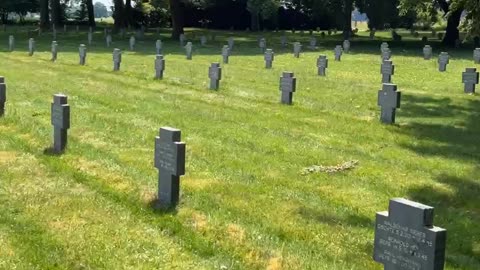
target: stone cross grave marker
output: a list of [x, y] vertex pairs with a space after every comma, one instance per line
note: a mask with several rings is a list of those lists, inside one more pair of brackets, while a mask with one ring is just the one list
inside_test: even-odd
[[89, 46], [90, 45], [92, 44], [93, 37], [93, 33], [92, 32], [88, 32], [87, 37]]
[[281, 44], [282, 48], [286, 48], [287, 44], [287, 37], [284, 35], [282, 35], [281, 38]]
[[425, 60], [429, 60], [431, 59], [433, 55], [433, 51], [431, 46], [429, 45], [425, 45], [423, 49], [424, 59]]
[[433, 225], [434, 213], [434, 208], [430, 206], [425, 205], [402, 198], [396, 198], [389, 201], [389, 211], [377, 212], [375, 227], [374, 252], [373, 258], [377, 262], [383, 264], [385, 270], [443, 270], [445, 261], [446, 236], [447, 232], [445, 229], [437, 227]]
[[56, 41], [52, 41], [51, 50], [51, 52], [52, 56], [51, 61], [54, 62], [57, 60], [58, 50], [58, 45]]
[[466, 71], [462, 73], [462, 81], [465, 85], [464, 88], [464, 92], [467, 93], [471, 94], [475, 93], [475, 90], [476, 86], [479, 82], [479, 73], [476, 68], [466, 68]]
[[179, 202], [180, 188], [180, 176], [185, 175], [185, 166], [186, 146], [185, 142], [181, 142], [181, 131], [177, 129], [169, 127], [162, 127], [159, 131], [159, 135], [155, 139], [155, 146], [154, 165], [159, 170], [158, 187], [158, 206], [162, 208], [168, 208], [176, 206]]
[[207, 42], [207, 37], [204, 35], [202, 35], [200, 39], [201, 46], [206, 46]]
[[79, 47], [79, 64], [81, 65], [85, 65], [86, 61], [87, 53], [87, 49], [85, 45], [83, 44], [82, 43]]
[[29, 56], [33, 56], [33, 55], [35, 51], [35, 40], [32, 38], [30, 38], [28, 42]]
[[119, 71], [120, 69], [122, 58], [122, 53], [120, 49], [116, 48], [115, 48], [113, 52], [113, 67], [114, 65], [113, 71]]
[[6, 96], [6, 87], [5, 78], [2, 76], [0, 76], [0, 117], [1, 117], [5, 114], [5, 110]]
[[283, 72], [281, 77], [280, 78], [281, 103], [283, 104], [292, 105], [293, 101], [293, 94], [296, 90], [296, 79], [293, 72]]
[[187, 42], [186, 47], [185, 45], [186, 55], [186, 59], [188, 60], [192, 60], [193, 48], [193, 46], [191, 42]]
[[229, 62], [230, 51], [230, 47], [228, 45], [224, 45], [222, 49], [222, 54], [223, 62], [224, 64], [228, 64]]
[[317, 60], [318, 75], [321, 76], [326, 76], [326, 70], [328, 67], [328, 59], [326, 55], [320, 55], [318, 59]]
[[480, 48], [476, 48], [473, 53], [473, 57], [475, 65], [476, 64], [480, 64]]
[[222, 69], [219, 63], [212, 63], [210, 67], [209, 68], [210, 88], [210, 90], [218, 90], [219, 88], [219, 81], [221, 80], [222, 74]]
[[271, 49], [267, 49], [264, 56], [265, 64], [265, 66], [267, 69], [271, 69], [273, 64], [274, 58], [274, 51]]
[[163, 79], [163, 75], [165, 68], [165, 61], [163, 55], [156, 55], [155, 64], [155, 68], [156, 72], [155, 77], [157, 79]]
[[392, 61], [390, 60], [383, 60], [382, 64], [381, 65], [382, 83], [389, 83], [393, 82], [391, 80], [392, 75], [394, 75], [395, 66], [394, 66]]
[[448, 64], [449, 64], [449, 54], [446, 52], [441, 52], [438, 59], [439, 69], [440, 72], [445, 72]]
[[68, 103], [67, 96], [62, 94], [56, 94], [53, 98], [53, 102], [51, 105], [51, 123], [54, 128], [54, 133], [53, 140], [54, 138], [53, 147], [53, 152], [58, 154], [63, 152], [67, 145], [67, 132], [70, 127], [70, 106]]
[[391, 54], [392, 56], [391, 50], [388, 48], [386, 48], [382, 51], [381, 56], [382, 61], [386, 60], [390, 60], [391, 58]]
[[135, 49], [136, 40], [134, 36], [131, 36], [129, 40], [129, 46], [131, 51], [134, 51]]
[[185, 45], [186, 38], [184, 34], [180, 34], [179, 38], [180, 46], [182, 47], [186, 46]]
[[259, 46], [263, 54], [265, 52], [266, 48], [266, 42], [265, 38], [260, 38], [259, 42]]
[[233, 37], [229, 37], [228, 42], [228, 46], [230, 51], [232, 51], [234, 46], [234, 39]]
[[111, 46], [112, 41], [112, 37], [109, 33], [106, 38], [106, 46], [109, 47]]
[[382, 42], [381, 46], [380, 47], [380, 51], [383, 52], [384, 50], [389, 48], [389, 44], [385, 42]]
[[344, 40], [343, 45], [344, 52], [347, 53], [349, 52], [351, 45], [350, 41], [348, 40]]
[[310, 39], [309, 48], [311, 50], [316, 50], [317, 48], [317, 39], [315, 37], [311, 37]]
[[337, 45], [334, 51], [335, 55], [335, 61], [341, 61], [342, 53], [343, 55], [343, 50], [341, 45]]
[[391, 124], [395, 123], [395, 117], [396, 109], [400, 107], [401, 96], [401, 92], [397, 92], [397, 85], [393, 84], [383, 84], [383, 89], [378, 92], [378, 106], [381, 106], [381, 115], [380, 119], [382, 123]]
[[299, 58], [300, 56], [302, 46], [300, 42], [294, 42], [293, 46], [294, 44], [293, 50], [294, 48], [294, 56], [295, 58]]
[[157, 40], [155, 44], [156, 52], [157, 56], [158, 55], [162, 54], [163, 44], [161, 40]]
[[15, 47], [15, 39], [13, 35], [10, 35], [9, 38], [9, 50], [10, 52], [14, 51]]

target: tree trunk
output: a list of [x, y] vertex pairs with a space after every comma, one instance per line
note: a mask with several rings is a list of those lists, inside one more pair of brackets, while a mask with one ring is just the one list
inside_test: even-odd
[[86, 0], [87, 11], [88, 15], [88, 23], [90, 27], [94, 27], [96, 26], [95, 19], [94, 11], [93, 0]]
[[56, 26], [60, 26], [61, 24], [61, 11], [60, 0], [51, 0], [51, 9], [52, 23]]
[[259, 23], [259, 15], [258, 11], [251, 11], [251, 26], [250, 24], [251, 31], [253, 31], [255, 32], [260, 30]]
[[123, 28], [125, 26], [124, 13], [124, 5], [123, 0], [114, 0], [114, 11], [113, 15], [114, 21], [114, 26], [116, 30]]
[[48, 29], [50, 25], [49, 8], [49, 0], [40, 0], [40, 28], [44, 30]]
[[446, 45], [452, 47], [454, 47], [457, 39], [460, 37], [458, 28], [460, 23], [462, 11], [464, 10], [461, 8], [451, 13], [449, 17], [448, 16], [446, 32], [444, 38], [442, 42]]
[[183, 9], [180, 0], [169, 0], [170, 8], [172, 19], [172, 39], [178, 40], [180, 35], [180, 34], [184, 33], [183, 26], [184, 26]]
[[351, 24], [352, 18], [353, 4], [353, 0], [344, 0], [344, 7], [343, 12], [344, 20], [343, 35], [345, 40], [349, 39], [351, 36], [352, 31]]
[[126, 23], [128, 27], [128, 25], [133, 27], [134, 25], [132, 24], [134, 24], [132, 16], [132, 11], [131, 0], [126, 0], [125, 7], [125, 23]]

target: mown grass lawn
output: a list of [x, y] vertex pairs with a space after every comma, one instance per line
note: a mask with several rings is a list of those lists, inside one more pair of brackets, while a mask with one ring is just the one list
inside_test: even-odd
[[[280, 33], [266, 33], [268, 47], [276, 51], [273, 70], [265, 70], [263, 58], [256, 44], [256, 34], [238, 32], [230, 64], [224, 66], [220, 91], [208, 91], [208, 65], [221, 60], [220, 51], [230, 33], [218, 31], [215, 41], [202, 48], [196, 33], [194, 59], [188, 62], [178, 44], [167, 39], [168, 33], [162, 32], [167, 69], [163, 81], [153, 80], [154, 43], [158, 36], [152, 31], [139, 41], [136, 52], [128, 52], [128, 36], [122, 41], [115, 35], [113, 47], [106, 49], [102, 32], [97, 32], [94, 45], [88, 47], [87, 66], [78, 66], [78, 45], [86, 42], [86, 33], [58, 33], [59, 54], [57, 63], [50, 62], [50, 35], [36, 36], [37, 52], [31, 57], [27, 56], [27, 28], [11, 28], [5, 33], [0, 33], [0, 76], [5, 76], [8, 90], [7, 112], [0, 122], [0, 269], [384, 269], [372, 260], [375, 212], [387, 210], [389, 198], [403, 197], [435, 207], [435, 224], [448, 230], [446, 269], [480, 269], [480, 97], [462, 94], [461, 73], [467, 67], [473, 67], [472, 48], [449, 51], [452, 57], [446, 73], [438, 72], [436, 60], [426, 61], [421, 57], [423, 44], [405, 34], [403, 43], [390, 43], [397, 72], [392, 79], [403, 93], [402, 107], [397, 113], [397, 125], [380, 125], [377, 92], [381, 87], [379, 40], [369, 41], [367, 32], [352, 42], [352, 51], [339, 62], [333, 62], [333, 47], [341, 42], [340, 35], [319, 39], [319, 51], [307, 51], [297, 60], [290, 51], [280, 49]], [[181, 180], [181, 202], [175, 212], [162, 213], [151, 208], [157, 189], [157, 171], [153, 166], [154, 138], [162, 125], [179, 128], [187, 145], [187, 173]], [[68, 94], [72, 112], [68, 151], [62, 156], [45, 155], [43, 150], [51, 145], [50, 104], [53, 93]], [[284, 70], [294, 71], [299, 83], [292, 107], [279, 104], [278, 80]], [[303, 169], [314, 165], [334, 166], [349, 161], [358, 161], [357, 167], [349, 171], [302, 175]], [[326, 78], [316, 76], [316, 57], [325, 52], [331, 61]], [[121, 72], [112, 72], [112, 48], [119, 47], [124, 51]], [[16, 52], [6, 52], [9, 32], [16, 32]], [[309, 36], [289, 33], [289, 41], [301, 40], [306, 50]], [[433, 41], [434, 55], [440, 52], [438, 41]], [[377, 33], [387, 40], [389, 33]]]

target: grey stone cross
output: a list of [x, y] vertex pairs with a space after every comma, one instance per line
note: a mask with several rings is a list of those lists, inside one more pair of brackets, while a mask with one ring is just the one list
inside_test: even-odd
[[391, 58], [391, 54], [392, 56], [391, 50], [389, 48], [385, 48], [381, 53], [381, 58], [384, 62], [384, 60], [390, 60]]
[[284, 35], [282, 35], [281, 38], [281, 44], [282, 48], [286, 48], [287, 44], [287, 37]]
[[202, 35], [200, 39], [201, 46], [206, 46], [207, 44], [207, 37], [204, 35]]
[[224, 64], [228, 64], [229, 63], [230, 49], [229, 45], [224, 45], [222, 49], [222, 54], [223, 62]]
[[439, 69], [440, 72], [445, 72], [448, 64], [449, 64], [449, 54], [446, 52], [441, 52], [438, 59]]
[[389, 83], [393, 82], [391, 80], [392, 75], [394, 75], [395, 66], [394, 66], [392, 61], [390, 60], [383, 60], [381, 67], [382, 81], [382, 83]]
[[54, 62], [57, 60], [58, 50], [58, 45], [56, 41], [52, 41], [51, 50], [51, 52], [52, 56], [51, 61]]
[[131, 36], [129, 40], [129, 46], [131, 51], [134, 51], [135, 49], [136, 40], [134, 36]]
[[480, 64], [480, 48], [476, 48], [473, 53], [473, 57], [475, 65], [476, 64]]
[[93, 37], [93, 33], [92, 32], [88, 32], [87, 37], [89, 46], [90, 45], [92, 44]]
[[326, 70], [328, 67], [328, 59], [326, 55], [320, 55], [318, 59], [317, 60], [318, 75], [321, 76], [326, 76]]
[[122, 53], [120, 49], [116, 48], [115, 48], [113, 52], [113, 71], [119, 71], [120, 69], [122, 58]]
[[7, 89], [6, 88], [5, 78], [2, 76], [0, 76], [0, 117], [2, 117], [5, 113], [5, 104], [7, 99], [6, 92]]
[[267, 49], [264, 56], [265, 64], [265, 66], [267, 69], [271, 69], [273, 64], [274, 58], [274, 51], [271, 49]]
[[299, 58], [300, 56], [302, 46], [300, 42], [294, 42], [293, 46], [294, 52], [294, 56], [295, 58]]
[[54, 133], [53, 140], [54, 138], [53, 147], [53, 152], [58, 154], [63, 152], [67, 145], [67, 132], [70, 127], [70, 106], [68, 103], [67, 96], [62, 94], [56, 94], [53, 98], [53, 102], [51, 105], [51, 123], [54, 128]]
[[181, 142], [181, 130], [169, 127], [162, 127], [159, 131], [159, 135], [155, 139], [155, 143], [154, 166], [159, 170], [158, 183], [158, 206], [162, 208], [168, 208], [176, 206], [179, 202], [180, 190], [180, 176], [185, 175], [185, 166], [186, 146], [185, 142]]
[[165, 61], [163, 55], [156, 55], [155, 64], [155, 68], [156, 72], [155, 77], [157, 79], [163, 79], [163, 75], [165, 68]]
[[35, 51], [35, 40], [32, 38], [30, 38], [28, 42], [29, 56], [33, 56], [33, 55]]
[[351, 45], [349, 40], [344, 40], [343, 45], [344, 52], [347, 53], [349, 52]]
[[293, 101], [293, 94], [296, 90], [296, 79], [293, 72], [283, 72], [282, 76], [280, 78], [281, 103], [283, 104], [292, 105]]
[[180, 46], [182, 47], [186, 46], [185, 45], [186, 38], [184, 34], [182, 34], [184, 33], [180, 34], [179, 38]]
[[259, 42], [259, 46], [263, 54], [265, 52], [266, 48], [266, 42], [265, 38], [260, 38]]
[[210, 90], [218, 90], [219, 88], [219, 81], [221, 80], [222, 76], [222, 69], [219, 63], [212, 63], [209, 69], [210, 86]]
[[433, 225], [434, 213], [434, 208], [429, 206], [401, 198], [396, 198], [389, 201], [389, 211], [377, 212], [375, 226], [374, 252], [373, 257], [375, 261], [383, 264], [385, 270], [443, 270], [445, 261], [446, 236], [448, 232], [444, 229]]
[[228, 46], [230, 51], [232, 51], [234, 46], [234, 39], [233, 37], [229, 37], [228, 42]]
[[9, 50], [10, 52], [14, 51], [15, 47], [15, 39], [13, 35], [10, 35], [9, 38]]
[[389, 44], [385, 42], [383, 42], [380, 47], [380, 51], [383, 52], [383, 50], [388, 49], [389, 48]]
[[432, 58], [433, 52], [432, 47], [429, 45], [425, 45], [423, 49], [424, 59], [425, 60], [430, 60]]
[[79, 63], [80, 65], [84, 65], [86, 64], [87, 50], [86, 46], [83, 44], [82, 43], [79, 47]]
[[337, 45], [335, 48], [334, 52], [335, 54], [335, 61], [341, 61], [341, 58], [343, 53], [343, 49], [341, 45]]
[[162, 54], [163, 45], [161, 40], [157, 40], [155, 44], [156, 52], [157, 56], [158, 55]]
[[378, 92], [378, 106], [381, 106], [381, 115], [380, 119], [382, 123], [391, 124], [395, 123], [395, 118], [396, 108], [400, 108], [401, 96], [401, 92], [397, 92], [397, 85], [393, 84], [383, 84], [383, 89]]
[[111, 46], [112, 41], [112, 37], [109, 33], [106, 37], [106, 46], [109, 47]]
[[187, 42], [186, 46], [185, 44], [186, 55], [186, 59], [188, 60], [192, 60], [193, 48], [193, 46], [191, 42]]
[[316, 50], [317, 48], [317, 41], [315, 37], [311, 37], [310, 39], [309, 48], [311, 50]]
[[479, 73], [476, 68], [466, 68], [466, 71], [462, 73], [462, 81], [465, 85], [464, 88], [464, 92], [467, 93], [475, 93], [476, 86], [479, 82]]

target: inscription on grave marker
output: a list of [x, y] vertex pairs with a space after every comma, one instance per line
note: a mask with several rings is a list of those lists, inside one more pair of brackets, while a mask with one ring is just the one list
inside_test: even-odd
[[373, 257], [375, 261], [383, 264], [385, 270], [444, 270], [446, 239], [446, 230], [433, 225], [434, 211], [433, 207], [425, 205], [401, 198], [396, 198], [389, 201], [389, 211], [379, 212], [376, 214], [376, 218], [374, 248], [374, 253]]
[[163, 75], [165, 68], [165, 61], [163, 55], [157, 55], [155, 61], [155, 68], [156, 72], [155, 77], [157, 79], [163, 79]]
[[295, 58], [299, 58], [300, 56], [301, 51], [302, 47], [301, 43], [300, 42], [296, 42], [292, 45], [295, 45], [293, 46], [294, 52], [294, 56]]
[[328, 59], [326, 55], [320, 55], [318, 59], [317, 60], [318, 75], [321, 76], [326, 76], [326, 70], [328, 67]]
[[449, 64], [449, 54], [446, 52], [441, 52], [441, 55], [440, 53], [438, 61], [439, 67], [439, 71], [441, 72], [445, 72], [448, 64]]
[[335, 56], [335, 61], [341, 61], [341, 58], [343, 53], [343, 49], [341, 45], [337, 45], [335, 48], [334, 52]]
[[383, 84], [383, 89], [378, 92], [378, 106], [381, 106], [381, 111], [380, 122], [387, 124], [391, 124], [395, 123], [395, 119], [396, 109], [400, 107], [401, 96], [401, 92], [397, 92], [397, 85], [393, 84]]
[[274, 58], [274, 53], [272, 49], [267, 49], [264, 56], [265, 63], [265, 67], [268, 69], [271, 69], [273, 64]]
[[116, 48], [115, 48], [113, 52], [113, 70], [115, 71], [119, 71], [121, 66], [122, 57], [122, 53], [120, 49]]
[[219, 88], [219, 81], [221, 80], [222, 74], [222, 69], [219, 63], [212, 63], [210, 67], [209, 68], [210, 88], [210, 90], [218, 90]]
[[462, 81], [464, 84], [464, 92], [470, 94], [471, 94], [475, 93], [476, 87], [476, 86], [479, 82], [479, 73], [476, 68], [466, 68], [466, 71], [462, 73]]
[[429, 60], [431, 59], [433, 55], [433, 51], [431, 46], [429, 45], [425, 45], [423, 49], [424, 59], [425, 60]]
[[296, 79], [293, 72], [283, 72], [282, 76], [280, 78], [280, 84], [281, 100], [280, 100], [282, 104], [292, 105], [293, 101], [293, 94], [296, 90]]

